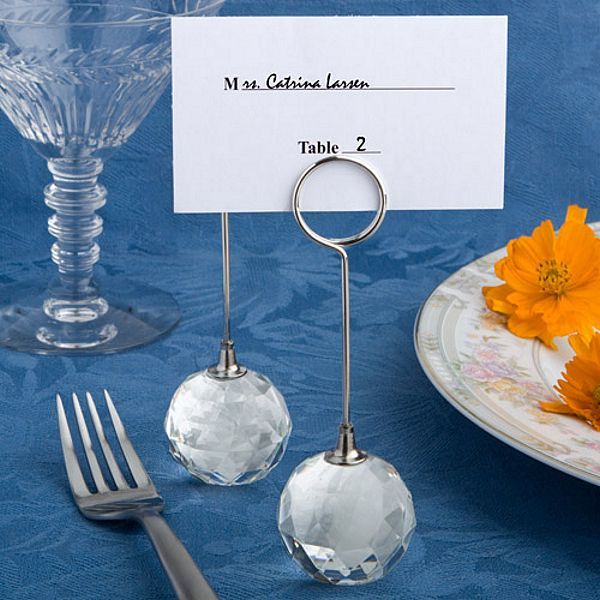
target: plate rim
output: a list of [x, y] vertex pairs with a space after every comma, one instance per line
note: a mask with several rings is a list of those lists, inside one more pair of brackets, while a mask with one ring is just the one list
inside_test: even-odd
[[[566, 463], [547, 454], [542, 451], [530, 446], [506, 432], [498, 429], [475, 414], [453, 397], [452, 390], [447, 388], [428, 360], [426, 353], [422, 348], [419, 341], [419, 328], [425, 307], [441, 288], [457, 273], [496, 253], [501, 252], [502, 247], [483, 255], [464, 265], [449, 275], [431, 291], [422, 303], [416, 316], [413, 328], [413, 343], [416, 355], [421, 368], [431, 383], [438, 392], [452, 407], [478, 427], [490, 435], [518, 451], [552, 468], [596, 486], [600, 486], [600, 475], [596, 476], [584, 470]], [[472, 394], [468, 389], [459, 379], [453, 376], [456, 383], [473, 398]]]

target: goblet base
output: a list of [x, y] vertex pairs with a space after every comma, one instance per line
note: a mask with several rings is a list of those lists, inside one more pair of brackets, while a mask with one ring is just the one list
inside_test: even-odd
[[0, 346], [19, 351], [40, 354], [99, 354], [114, 353], [148, 344], [168, 333], [180, 320], [179, 308], [174, 298], [164, 291], [120, 277], [103, 277], [101, 281], [102, 296], [108, 304], [108, 310], [99, 318], [85, 322], [60, 322], [48, 317], [42, 307], [48, 296], [48, 290], [37, 281], [23, 282], [1, 287], [2, 301], [0, 308]]

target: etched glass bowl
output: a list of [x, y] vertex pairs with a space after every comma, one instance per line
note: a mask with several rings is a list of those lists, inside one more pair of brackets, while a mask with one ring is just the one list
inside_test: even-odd
[[393, 466], [380, 458], [370, 455], [363, 462], [353, 465], [332, 464], [326, 460], [326, 453], [320, 453], [307, 459], [294, 470], [281, 494], [278, 517], [279, 529], [287, 551], [305, 572], [318, 581], [342, 585], [352, 585], [369, 583], [383, 577], [403, 556], [409, 544], [416, 525], [416, 520], [411, 494]]
[[43, 353], [86, 352], [113, 352], [150, 342], [171, 329], [179, 319], [179, 309], [170, 294], [127, 280], [105, 278], [101, 289], [92, 274], [100, 253], [96, 239], [102, 231], [102, 219], [94, 212], [106, 203], [106, 190], [98, 181], [105, 159], [132, 135], [168, 85], [170, 70], [170, 20], [171, 14], [192, 15], [215, 14], [224, 0], [91, 0], [43, 2], [16, 0], [0, 0], [0, 107], [24, 138], [46, 159], [54, 181], [44, 189], [45, 202], [55, 213], [49, 218], [49, 233], [57, 239], [50, 253], [59, 270], [51, 285], [41, 281], [21, 282], [3, 287], [0, 309], [0, 345], [19, 350]]

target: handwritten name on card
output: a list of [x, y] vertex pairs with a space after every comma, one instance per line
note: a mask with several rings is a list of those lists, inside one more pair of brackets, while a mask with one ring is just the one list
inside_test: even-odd
[[[173, 68], [175, 208], [176, 212], [265, 211], [291, 210], [290, 192], [299, 173], [317, 158], [331, 154], [352, 155], [370, 162], [385, 179], [391, 209], [499, 208], [503, 207], [507, 17], [219, 17], [173, 19]], [[343, 199], [325, 194], [306, 206], [308, 210], [369, 210], [374, 202], [364, 182], [345, 186], [345, 169], [335, 169], [328, 180], [327, 190], [345, 189]]]

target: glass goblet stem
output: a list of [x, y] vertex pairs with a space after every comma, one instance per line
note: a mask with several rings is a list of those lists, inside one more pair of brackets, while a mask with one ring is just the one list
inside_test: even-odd
[[48, 220], [49, 233], [58, 239], [51, 248], [52, 259], [58, 267], [58, 276], [51, 285], [43, 310], [50, 318], [63, 323], [81, 323], [93, 321], [107, 313], [108, 304], [100, 295], [92, 279], [94, 264], [99, 261], [100, 249], [96, 239], [102, 232], [103, 220], [95, 212], [106, 203], [106, 189], [96, 181], [104, 166], [101, 159], [72, 159], [62, 158], [48, 160], [48, 166], [54, 181], [46, 187], [44, 192], [46, 205], [56, 212]]

